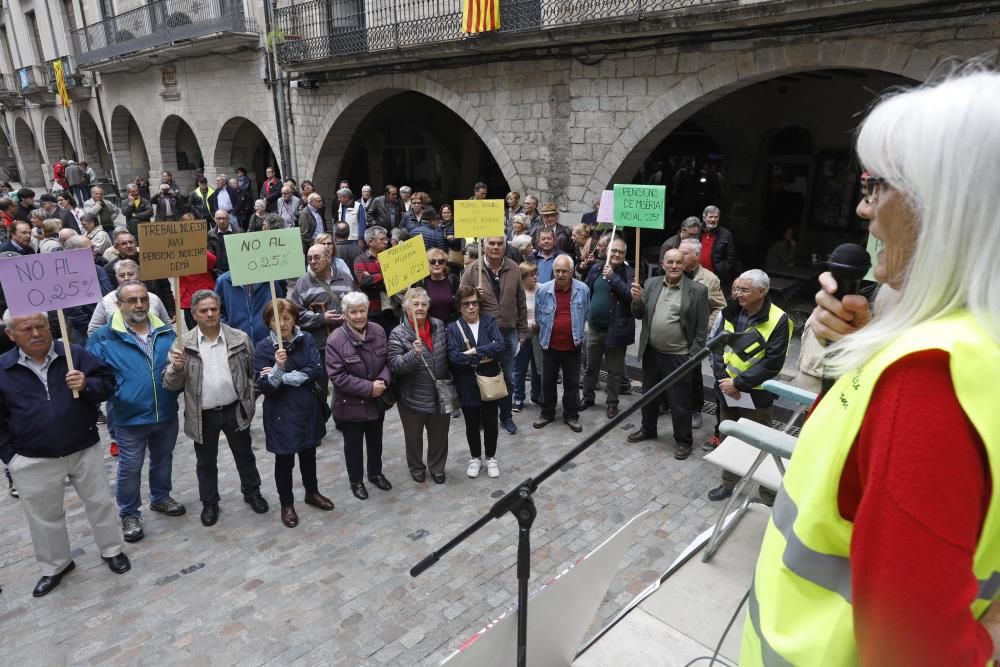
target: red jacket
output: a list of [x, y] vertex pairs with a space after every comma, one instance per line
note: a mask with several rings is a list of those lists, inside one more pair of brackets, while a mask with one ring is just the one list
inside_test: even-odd
[[196, 291], [205, 289], [209, 290], [213, 290], [215, 286], [216, 280], [213, 273], [216, 263], [216, 256], [210, 252], [206, 252], [208, 272], [198, 274], [194, 274], [180, 277], [180, 307], [184, 309], [189, 309], [191, 304], [191, 298]]
[[68, 189], [68, 183], [65, 177], [65, 166], [60, 162], [56, 162], [53, 166], [53, 180], [59, 184], [64, 189]]

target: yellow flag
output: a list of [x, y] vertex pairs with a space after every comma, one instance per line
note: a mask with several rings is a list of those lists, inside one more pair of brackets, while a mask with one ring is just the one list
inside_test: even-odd
[[61, 104], [64, 107], [69, 107], [71, 104], [71, 100], [66, 87], [62, 60], [57, 60], [53, 62], [53, 71], [56, 83], [58, 96]]
[[462, 32], [470, 34], [492, 31], [500, 30], [500, 19], [499, 8], [500, 0], [463, 0], [462, 7]]

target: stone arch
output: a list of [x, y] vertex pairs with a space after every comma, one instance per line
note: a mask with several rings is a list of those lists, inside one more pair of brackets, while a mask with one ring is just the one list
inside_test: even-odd
[[212, 153], [211, 174], [206, 167], [206, 173], [210, 186], [214, 187], [213, 175], [220, 172], [232, 176], [238, 167], [246, 167], [251, 183], [263, 183], [265, 162], [277, 167], [277, 159], [272, 143], [257, 123], [241, 116], [236, 116], [225, 121], [219, 129], [214, 149]]
[[718, 64], [682, 79], [659, 97], [622, 132], [596, 167], [587, 186], [583, 201], [593, 201], [609, 185], [621, 179], [627, 179], [637, 172], [645, 156], [684, 120], [714, 101], [750, 84], [783, 75], [818, 69], [863, 69], [880, 71], [920, 80], [927, 79], [946, 56], [908, 44], [870, 39], [844, 38], [837, 40], [782, 46], [764, 47], [744, 52]]
[[94, 168], [99, 177], [106, 174], [110, 174], [112, 170], [112, 160], [101, 128], [87, 109], [82, 109], [79, 115], [79, 120], [81, 151], [80, 159], [88, 162], [88, 166]]
[[122, 105], [118, 105], [113, 111], [111, 118], [111, 142], [112, 156], [119, 182], [119, 187], [124, 188], [125, 183], [133, 181], [137, 175], [150, 178], [150, 162], [147, 147], [141, 131], [131, 111]]
[[[324, 138], [314, 145], [306, 164], [317, 183], [318, 189], [335, 185], [336, 173], [324, 174], [324, 170], [339, 169], [355, 130], [369, 113], [379, 104], [394, 95], [410, 91], [420, 93], [442, 104], [457, 115], [474, 130], [485, 145], [512, 190], [524, 191], [523, 183], [506, 148], [497, 136], [493, 127], [460, 95], [437, 82], [415, 73], [379, 75], [365, 78], [349, 88], [339, 92], [335, 102], [322, 121], [315, 136]], [[327, 152], [323, 167], [320, 166], [320, 156]]]
[[43, 121], [43, 132], [45, 151], [48, 163], [53, 164], [61, 157], [76, 159], [76, 150], [68, 133], [60, 121], [53, 115], [47, 115]]
[[[203, 155], [197, 138], [188, 123], [178, 116], [171, 113], [164, 121], [160, 133], [160, 147], [161, 169], [172, 173], [174, 180], [183, 192], [193, 190], [195, 183], [195, 171], [204, 166]], [[185, 162], [180, 163], [182, 156]]]
[[42, 164], [44, 159], [40, 150], [33, 131], [23, 118], [17, 117], [14, 121], [14, 135], [16, 146], [21, 158], [23, 172], [21, 175], [22, 185], [45, 189], [47, 184]]

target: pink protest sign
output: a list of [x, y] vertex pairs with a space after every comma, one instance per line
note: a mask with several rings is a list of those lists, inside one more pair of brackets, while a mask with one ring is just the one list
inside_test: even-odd
[[10, 311], [15, 316], [21, 316], [98, 302], [102, 296], [92, 252], [88, 247], [76, 250], [38, 254], [0, 260], [0, 279]]
[[597, 223], [614, 223], [614, 190], [603, 190], [597, 215]]

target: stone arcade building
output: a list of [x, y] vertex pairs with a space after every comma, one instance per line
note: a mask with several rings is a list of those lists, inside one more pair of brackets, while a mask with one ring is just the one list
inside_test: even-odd
[[[166, 169], [189, 191], [200, 166], [209, 177], [245, 166], [258, 184], [267, 163], [299, 179], [310, 177], [328, 198], [341, 177], [355, 186], [409, 183], [448, 200], [469, 196], [475, 180], [487, 180], [493, 197], [512, 189], [557, 202], [568, 221], [576, 221], [612, 182], [663, 182], [669, 187], [670, 225], [709, 202], [719, 203], [745, 254], [758, 254], [788, 226], [799, 232], [802, 252], [816, 252], [860, 232], [852, 213], [857, 175], [850, 148], [859, 113], [888, 88], [926, 80], [950, 58], [964, 59], [996, 51], [1000, 30], [997, 3], [988, 1], [852, 0], [643, 0], [639, 2], [563, 0], [501, 0], [501, 32], [467, 37], [459, 32], [459, 0], [316, 0], [267, 6], [242, 0], [9, 0], [0, 13], [0, 102], [3, 106], [0, 164], [8, 179], [39, 188], [51, 185], [51, 163], [62, 156], [88, 160], [100, 175], [122, 185], [141, 173], [155, 185]], [[57, 105], [52, 64], [62, 60], [72, 106]]]

